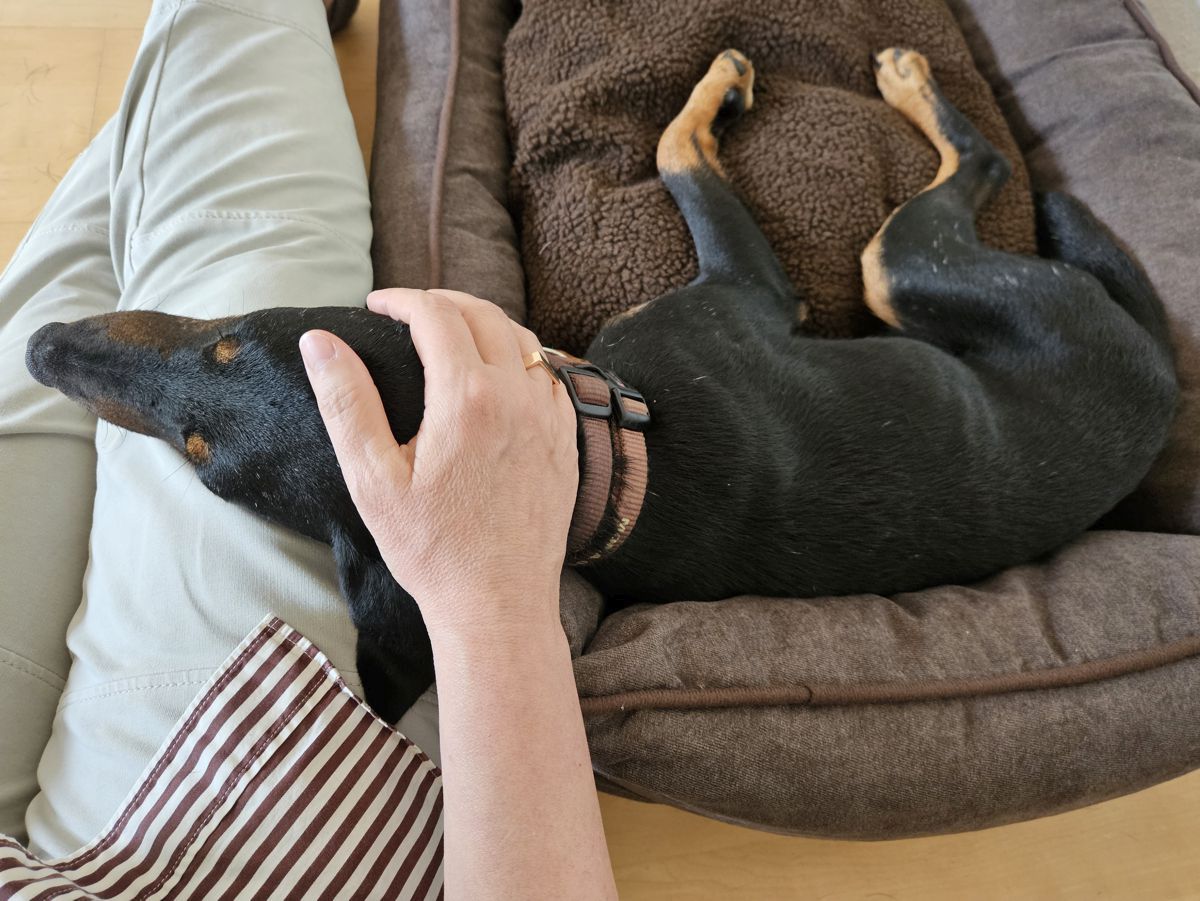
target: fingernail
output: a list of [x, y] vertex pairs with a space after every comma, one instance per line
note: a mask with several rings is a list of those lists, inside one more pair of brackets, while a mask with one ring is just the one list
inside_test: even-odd
[[302, 357], [307, 368], [319, 370], [330, 360], [335, 356], [335, 348], [331, 341], [323, 334], [314, 331], [310, 331], [303, 334], [299, 343], [299, 347]]

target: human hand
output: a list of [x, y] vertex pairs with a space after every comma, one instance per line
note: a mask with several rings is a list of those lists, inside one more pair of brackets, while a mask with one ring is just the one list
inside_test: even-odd
[[368, 295], [369, 309], [407, 323], [425, 374], [425, 413], [417, 435], [404, 446], [394, 440], [377, 390], [365, 366], [350, 347], [329, 332], [311, 331], [302, 336], [299, 349], [352, 498], [393, 576], [416, 599], [431, 635], [469, 631], [496, 634], [557, 621], [558, 584], [578, 481], [575, 413], [565, 390], [542, 366], [526, 370], [522, 358], [541, 346], [537, 338], [491, 303], [460, 292], [388, 289]]

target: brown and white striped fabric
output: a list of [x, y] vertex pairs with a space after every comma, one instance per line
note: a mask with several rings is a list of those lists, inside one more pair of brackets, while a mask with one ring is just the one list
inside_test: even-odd
[[422, 899], [442, 896], [442, 808], [440, 772], [419, 748], [379, 719], [350, 691], [326, 657], [301, 635], [277, 618], [268, 618], [239, 647], [198, 696], [103, 835], [66, 859], [42, 861], [8, 837], [0, 836], [0, 899], [176, 899], [359, 898]]

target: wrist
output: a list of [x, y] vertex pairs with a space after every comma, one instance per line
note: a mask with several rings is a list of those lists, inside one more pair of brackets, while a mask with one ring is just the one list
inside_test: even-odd
[[430, 637], [439, 695], [457, 690], [477, 691], [486, 688], [495, 703], [518, 700], [523, 694], [522, 690], [513, 691], [518, 686], [544, 683], [551, 672], [562, 672], [570, 680], [571, 658], [569, 644], [560, 623], [543, 621], [536, 624], [530, 623], [515, 632], [486, 633], [481, 630], [451, 630]]
[[559, 611], [559, 586], [556, 579], [553, 586], [518, 590], [460, 592], [449, 602], [420, 603], [435, 656], [440, 646], [445, 652], [486, 654], [501, 649], [526, 647], [535, 642], [564, 638]]

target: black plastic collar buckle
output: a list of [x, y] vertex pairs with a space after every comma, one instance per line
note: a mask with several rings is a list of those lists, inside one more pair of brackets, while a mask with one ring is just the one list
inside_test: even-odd
[[[579, 415], [606, 420], [612, 418], [615, 409], [617, 426], [643, 432], [651, 422], [649, 414], [631, 410], [626, 406], [625, 401], [634, 401], [648, 407], [641, 393], [629, 387], [614, 374], [591, 363], [583, 362], [557, 366], [556, 371], [561, 381], [565, 386], [573, 406]], [[586, 402], [581, 399], [571, 378], [571, 373], [603, 379], [609, 389], [609, 404], [595, 404]]]

